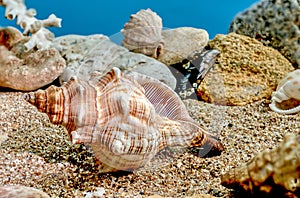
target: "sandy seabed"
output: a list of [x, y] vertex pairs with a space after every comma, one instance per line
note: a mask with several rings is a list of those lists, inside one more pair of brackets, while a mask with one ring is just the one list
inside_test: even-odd
[[200, 194], [210, 194], [217, 197], [230, 197], [230, 190], [220, 185], [220, 175], [249, 160], [258, 152], [268, 148], [274, 148], [283, 138], [286, 133], [300, 134], [300, 114], [292, 115], [281, 115], [271, 111], [268, 106], [269, 100], [261, 100], [245, 106], [219, 106], [189, 99], [184, 101], [191, 116], [196, 120], [208, 131], [218, 136], [225, 147], [225, 151], [219, 156], [208, 158], [200, 158], [185, 150], [178, 151], [167, 149], [161, 152], [148, 164], [132, 173], [104, 174], [98, 173], [95, 159], [91, 150], [82, 145], [72, 145], [63, 127], [51, 124], [46, 115], [38, 112], [36, 108], [24, 101], [20, 92], [0, 92], [0, 186], [7, 184], [21, 184], [41, 189], [52, 197], [84, 197], [87, 192], [92, 192], [99, 188], [105, 191], [104, 197], [143, 197], [156, 194], [163, 196], [176, 197], [182, 197]]

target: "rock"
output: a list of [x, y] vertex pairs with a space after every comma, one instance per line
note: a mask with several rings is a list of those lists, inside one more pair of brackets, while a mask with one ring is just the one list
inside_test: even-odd
[[141, 54], [130, 52], [125, 48], [110, 41], [108, 37], [101, 35], [93, 35], [84, 37], [84, 36], [71, 35], [71, 36], [58, 37], [54, 42], [54, 45], [67, 60], [67, 67], [60, 77], [60, 82], [66, 82], [74, 75], [81, 79], [88, 80], [93, 72], [107, 73], [112, 67], [118, 67], [123, 71], [135, 71], [155, 78], [163, 82], [173, 89], [175, 89], [176, 84], [176, 80], [167, 66], [153, 58]]
[[220, 50], [221, 54], [216, 59], [215, 65], [206, 76], [200, 85], [197, 90], [197, 96], [207, 102], [228, 105], [243, 105], [265, 98], [270, 98], [278, 83], [286, 74], [293, 70], [292, 64], [276, 50], [270, 47], [266, 47], [260, 42], [252, 38], [234, 33], [231, 33], [227, 35], [217, 35], [213, 40], [209, 41], [208, 48]]
[[110, 39], [106, 36], [101, 34], [96, 34], [87, 36], [75, 35], [69, 35], [58, 37], [53, 41], [53, 47], [56, 48], [65, 59], [66, 61], [67, 67], [60, 77], [60, 82], [62, 83], [68, 81], [72, 75], [75, 75], [75, 71], [72, 71], [73, 68], [79, 68], [82, 60], [93, 47], [101, 42], [106, 39]]
[[24, 43], [28, 41], [29, 37], [23, 36], [21, 32], [17, 29], [10, 27], [0, 29], [0, 87], [4, 87], [24, 91], [29, 91], [37, 89], [49, 84], [55, 80], [62, 72], [65, 66], [65, 60], [61, 57], [59, 53], [56, 49], [52, 48], [45, 50], [36, 50], [34, 49], [27, 51], [25, 49]]
[[204, 47], [207, 43], [209, 39], [209, 36], [206, 30], [189, 27], [182, 27], [180, 28], [170, 29], [162, 31], [162, 36], [165, 43], [163, 53], [159, 55], [158, 60], [167, 65], [169, 65], [181, 62], [182, 60], [202, 51]]
[[7, 26], [9, 27], [4, 28], [0, 28], [0, 45], [4, 45], [6, 48], [11, 49], [15, 43], [24, 38], [24, 37], [21, 32], [17, 29], [13, 27]]
[[21, 185], [6, 185], [8, 186], [4, 186], [0, 187], [0, 197], [3, 198], [20, 198], [18, 197], [27, 198], [50, 198], [50, 196], [38, 189]]
[[39, 50], [34, 52], [28, 53], [23, 57], [19, 57], [14, 52], [10, 51], [4, 46], [0, 46], [0, 87], [5, 87], [17, 90], [28, 91], [35, 90], [51, 83], [62, 73], [65, 66], [65, 60], [62, 58], [57, 50], [53, 48], [45, 50]]
[[240, 34], [246, 35], [257, 39], [264, 43], [267, 46], [271, 46], [276, 49], [288, 59], [291, 61], [295, 68], [299, 68], [300, 60], [300, 47], [299, 43], [300, 37], [300, 19], [299, 21], [300, 13], [300, 9], [299, 2], [294, 0], [275, 0], [271, 1], [267, 0], [261, 0], [243, 12], [239, 13], [233, 20], [230, 25], [229, 32], [234, 32]]

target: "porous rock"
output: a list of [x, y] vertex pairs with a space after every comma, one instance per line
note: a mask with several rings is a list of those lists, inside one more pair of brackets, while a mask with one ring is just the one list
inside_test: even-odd
[[17, 90], [28, 91], [37, 89], [49, 84], [52, 82], [62, 73], [65, 66], [65, 61], [56, 49], [52, 48], [44, 50], [37, 50], [33, 49], [29, 51], [25, 51], [24, 44], [28, 39], [28, 37], [23, 37], [17, 32], [19, 31], [9, 28], [0, 30], [1, 37], [0, 46], [0, 87], [5, 87]]
[[192, 56], [193, 54], [201, 52], [209, 40], [209, 36], [206, 30], [189, 27], [180, 27], [182, 28], [168, 29], [162, 31], [162, 36], [165, 43], [164, 49], [162, 54], [158, 58], [158, 60], [167, 65], [169, 65], [181, 62], [184, 59]]
[[9, 49], [12, 48], [15, 43], [24, 38], [21, 32], [17, 29], [13, 27], [9, 26], [8, 27], [2, 28], [0, 28], [0, 45], [4, 45], [5, 47]]
[[129, 52], [126, 48], [113, 43], [107, 36], [99, 35], [82, 36], [76, 35], [67, 35], [69, 36], [59, 37], [54, 41], [54, 45], [67, 60], [67, 67], [60, 77], [60, 82], [67, 82], [72, 76], [76, 76], [81, 79], [88, 80], [94, 72], [106, 73], [113, 67], [118, 67], [123, 71], [135, 71], [155, 78], [163, 82], [173, 89], [175, 89], [176, 84], [176, 80], [167, 66], [153, 58], [137, 53]]
[[293, 0], [261, 0], [244, 11], [236, 15], [232, 21], [228, 32], [233, 32], [249, 36], [258, 39], [266, 45], [271, 46], [276, 49], [281, 53], [293, 63], [294, 67], [299, 68], [300, 60], [300, 49], [299, 45], [300, 37], [300, 19], [299, 21], [300, 14], [300, 10], [299, 1]]
[[228, 105], [243, 105], [265, 98], [270, 98], [272, 93], [275, 89], [280, 79], [284, 77], [288, 73], [293, 70], [292, 64], [276, 50], [270, 47], [266, 47], [260, 42], [252, 38], [234, 33], [231, 33], [227, 35], [218, 34], [213, 40], [209, 41], [208, 48], [213, 48], [219, 50], [221, 53], [216, 59], [215, 65], [206, 76], [200, 86], [198, 86], [197, 93], [198, 97], [207, 102]]

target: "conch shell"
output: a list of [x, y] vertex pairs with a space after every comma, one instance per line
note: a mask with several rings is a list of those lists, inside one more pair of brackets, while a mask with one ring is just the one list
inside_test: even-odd
[[[271, 150], [268, 149], [263, 151], [247, 163], [231, 170], [221, 177], [221, 184], [229, 188], [233, 188], [241, 193], [245, 193], [253, 195], [251, 197], [265, 197], [260, 195], [268, 195], [268, 197], [297, 197], [297, 192], [299, 196], [300, 182], [300, 169], [299, 171], [300, 161], [299, 155], [300, 153], [300, 136], [288, 134], [278, 147]], [[239, 197], [250, 197], [249, 196], [236, 196]]]
[[96, 156], [103, 165], [103, 172], [118, 170], [132, 170], [144, 165], [161, 149], [167, 146], [194, 146], [205, 147], [215, 153], [218, 153], [223, 150], [222, 144], [214, 137], [205, 131], [190, 117], [178, 95], [171, 89], [160, 81], [144, 75], [134, 72], [127, 74], [122, 73], [118, 68], [115, 67], [103, 76], [95, 74], [93, 78], [87, 82], [73, 77], [69, 82], [59, 87], [51, 86], [45, 90], [40, 90], [25, 94], [24, 97], [27, 101], [36, 106], [39, 111], [44, 112], [48, 115], [52, 123], [65, 126], [73, 143], [83, 143], [91, 146]]
[[154, 12], [148, 8], [145, 10], [143, 9], [136, 13], [130, 16], [130, 20], [126, 23], [121, 31], [124, 36], [122, 43], [122, 45], [131, 51], [144, 54], [151, 57], [156, 58], [163, 52], [164, 42], [161, 35], [162, 29], [162, 19]]
[[[293, 114], [299, 112], [300, 112], [300, 69], [297, 69], [287, 74], [279, 83], [277, 87], [277, 89], [272, 95], [272, 103], [269, 105], [272, 110], [278, 113], [285, 114]], [[281, 103], [296, 103], [298, 106], [290, 108], [291, 109], [283, 109], [279, 107], [280, 102]]]

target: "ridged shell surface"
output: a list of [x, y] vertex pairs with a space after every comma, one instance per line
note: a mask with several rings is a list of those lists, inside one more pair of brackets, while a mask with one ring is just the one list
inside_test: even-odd
[[122, 45], [131, 51], [144, 54], [152, 57], [156, 58], [163, 52], [164, 42], [161, 35], [162, 29], [162, 20], [156, 13], [149, 9], [141, 10], [137, 13], [130, 16], [130, 20], [126, 23], [121, 31], [124, 36], [122, 43]]
[[[279, 82], [276, 90], [272, 95], [272, 102], [270, 105], [270, 107], [273, 111], [284, 114], [292, 114], [300, 112], [300, 69], [297, 69], [289, 73]], [[283, 109], [285, 104], [286, 106], [288, 105], [283, 103], [293, 103], [297, 105], [296, 107], [293, 106], [288, 109]], [[283, 107], [280, 107], [280, 103], [284, 104]]]
[[122, 170], [130, 170], [135, 169], [146, 164], [158, 151], [166, 146], [202, 146], [204, 145], [214, 151], [219, 152], [223, 150], [222, 144], [215, 138], [204, 130], [197, 124], [193, 120], [188, 114], [183, 103], [175, 92], [163, 83], [157, 80], [147, 76], [133, 72], [125, 75], [118, 68], [114, 68], [103, 76], [96, 74], [90, 81], [84, 81], [74, 78], [60, 87], [51, 86], [45, 90], [40, 90], [26, 94], [24, 96], [26, 100], [37, 107], [39, 111], [47, 113], [51, 122], [65, 126], [73, 142], [78, 143], [82, 142], [91, 146], [96, 156], [105, 167], [105, 171]]
[[[249, 162], [231, 170], [229, 172], [222, 176], [221, 181], [222, 185], [237, 190], [241, 189], [253, 195], [250, 197], [260, 197], [259, 194], [264, 193], [268, 194], [271, 197], [284, 197], [283, 194], [288, 193], [291, 195], [295, 193], [295, 196], [288, 196], [291, 197], [295, 197], [300, 188], [300, 174], [299, 170], [300, 162], [300, 136], [288, 135], [283, 142], [280, 143], [277, 148], [264, 150], [251, 160]], [[280, 195], [277, 193], [283, 193]]]

